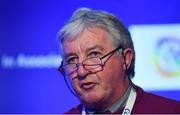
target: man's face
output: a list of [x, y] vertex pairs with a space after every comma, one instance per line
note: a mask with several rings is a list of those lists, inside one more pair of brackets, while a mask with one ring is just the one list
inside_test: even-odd
[[[81, 102], [85, 104], [88, 107], [92, 109], [104, 109], [109, 107], [121, 97], [128, 86], [128, 80], [125, 74], [125, 70], [123, 67], [124, 62], [120, 55], [116, 51], [106, 62], [102, 70], [95, 73], [89, 73], [88, 71], [84, 69], [82, 65], [79, 65], [78, 68], [77, 72], [77, 76], [72, 78], [72, 84], [78, 95]], [[110, 36], [108, 34], [104, 29], [100, 28], [92, 28], [91, 30], [87, 29], [82, 32], [76, 39], [70, 40], [65, 40], [63, 45], [64, 49], [65, 56], [64, 58], [70, 62], [82, 63], [85, 59], [95, 57], [101, 57], [110, 52], [116, 48], [113, 44], [108, 37]]]

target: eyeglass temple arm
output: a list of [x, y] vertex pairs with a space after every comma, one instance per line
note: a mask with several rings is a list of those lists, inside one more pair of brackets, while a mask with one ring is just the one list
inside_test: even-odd
[[117, 48], [112, 51], [108, 53], [99, 59], [102, 59], [111, 54], [120, 49], [122, 49], [122, 54], [123, 52], [123, 48], [120, 46], [117, 47]]

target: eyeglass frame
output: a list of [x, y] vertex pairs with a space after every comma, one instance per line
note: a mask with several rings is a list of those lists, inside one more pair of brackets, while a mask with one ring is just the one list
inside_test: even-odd
[[[123, 52], [123, 48], [120, 46], [118, 46], [118, 47], [108, 53], [101, 57], [96, 57], [88, 58], [84, 60], [80, 63], [70, 63], [63, 65], [63, 61], [64, 62], [62, 59], [61, 64], [58, 68], [58, 70], [61, 74], [65, 74], [65, 70], [64, 66], [71, 64], [77, 65], [76, 66], [75, 65], [76, 69], [67, 75], [69, 75], [69, 76], [73, 74], [71, 73], [75, 71], [76, 73], [78, 69], [79, 64], [80, 65], [82, 65], [85, 70], [89, 71], [91, 71], [85, 68], [85, 67], [87, 64], [86, 65], [82, 63], [85, 61], [89, 59], [95, 58], [99, 58], [101, 60], [101, 64], [96, 64], [102, 67], [106, 64], [104, 63], [103, 65], [102, 60], [102, 59], [107, 58], [105, 57], [110, 56], [106, 59], [108, 60], [105, 60], [105, 62], [108, 61], [109, 58], [118, 50], [122, 49], [122, 54]], [[95, 73], [94, 71], [93, 73]]]

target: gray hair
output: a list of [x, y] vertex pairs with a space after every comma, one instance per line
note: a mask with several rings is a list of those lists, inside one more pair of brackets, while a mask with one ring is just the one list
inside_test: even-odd
[[77, 10], [76, 10], [68, 22], [62, 28], [58, 33], [58, 37], [60, 40], [60, 48], [62, 55], [63, 53], [63, 45], [64, 39], [74, 39], [81, 33], [86, 29], [91, 28], [98, 27], [102, 28], [108, 32], [110, 37], [109, 37], [115, 46], [120, 46], [124, 49], [129, 48], [131, 48], [133, 52], [133, 57], [132, 62], [127, 72], [129, 78], [133, 78], [135, 73], [134, 69], [135, 67], [135, 52], [133, 43], [130, 33], [126, 27], [113, 15], [104, 11], [93, 10], [88, 8], [81, 8]]

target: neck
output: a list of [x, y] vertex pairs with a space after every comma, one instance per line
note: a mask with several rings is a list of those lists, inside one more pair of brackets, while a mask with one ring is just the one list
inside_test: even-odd
[[118, 88], [118, 87], [114, 90], [118, 90], [115, 92], [119, 92], [120, 93], [116, 94], [116, 96], [113, 96], [115, 97], [111, 99], [113, 99], [107, 108], [110, 108], [118, 102], [122, 100], [122, 102], [125, 98], [126, 101], [126, 97], [124, 98], [125, 94], [126, 95], [127, 91], [131, 86], [130, 82], [127, 80], [128, 81], [123, 81], [125, 82], [120, 85], [122, 86]]

